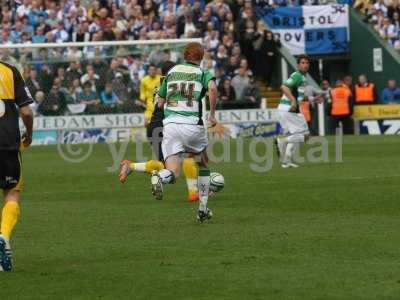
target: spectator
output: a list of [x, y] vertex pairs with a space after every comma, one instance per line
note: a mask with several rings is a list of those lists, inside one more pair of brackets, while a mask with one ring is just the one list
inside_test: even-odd
[[[324, 102], [330, 102], [330, 93], [331, 89], [330, 84], [328, 80], [324, 79], [321, 83], [320, 85], [321, 89], [319, 93], [322, 97]], [[352, 97], [353, 94], [344, 81], [343, 79], [343, 82], [342, 87], [346, 88], [350, 93]]]
[[255, 76], [262, 79], [266, 81], [268, 86], [271, 87], [272, 85], [272, 75], [274, 71], [278, 55], [278, 48], [280, 47], [280, 43], [275, 40], [272, 32], [266, 30], [263, 24], [260, 20], [258, 23], [257, 31], [254, 36], [254, 43], [253, 41], [254, 53], [255, 59], [257, 63], [254, 68]]
[[172, 0], [166, 0], [168, 1], [163, 1], [161, 5], [160, 4], [158, 13], [161, 19], [162, 19], [166, 16], [171, 15], [175, 15], [175, 14], [177, 10], [177, 6], [176, 1]]
[[1, 18], [3, 22], [5, 22], [12, 23], [14, 19], [14, 14], [9, 4], [2, 4], [2, 8], [0, 12], [1, 12]]
[[203, 3], [200, 1], [202, 0], [193, 0], [195, 1], [191, 2], [191, 12], [194, 23], [198, 26], [198, 22], [200, 19], [202, 15], [203, 11]]
[[190, 12], [190, 8], [188, 0], [181, 0], [180, 3], [180, 4], [177, 9], [177, 16], [179, 17], [185, 14], [185, 12]]
[[85, 104], [86, 106], [85, 112], [88, 113], [93, 113], [98, 112], [98, 105], [100, 104], [100, 100], [98, 94], [93, 88], [92, 84], [90, 81], [86, 81], [83, 85], [83, 91], [79, 92], [76, 96], [76, 102], [81, 104]]
[[247, 73], [247, 69], [244, 67], [240, 67], [238, 71], [238, 74], [233, 78], [231, 83], [235, 91], [236, 97], [240, 99], [243, 97], [243, 92], [246, 86], [247, 87], [249, 85], [250, 81], [249, 77]]
[[65, 112], [66, 104], [66, 99], [64, 94], [60, 91], [59, 92], [59, 88], [57, 84], [53, 84], [49, 93], [45, 99], [39, 104], [38, 108], [38, 112], [46, 116], [54, 116], [61, 115]]
[[157, 8], [155, 3], [151, 0], [145, 0], [143, 8], [143, 15], [149, 15], [151, 18], [155, 18], [153, 17], [157, 16]]
[[328, 113], [331, 117], [331, 129], [332, 133], [335, 133], [337, 127], [342, 126], [344, 134], [350, 134], [354, 133], [354, 125], [351, 116], [353, 113], [353, 107], [354, 105], [351, 93], [347, 87], [342, 80], [338, 80], [333, 88], [330, 93], [330, 99], [331, 99], [328, 103]]
[[7, 28], [3, 28], [3, 31], [2, 29], [0, 37], [0, 41], [2, 44], [6, 44], [10, 42], [11, 42], [10, 39], [10, 30]]
[[229, 63], [227, 69], [226, 68], [226, 73], [229, 77], [233, 77], [235, 75], [235, 71], [239, 68], [239, 58], [237, 56], [232, 55], [229, 59]]
[[125, 81], [123, 76], [122, 73], [118, 73], [112, 82], [114, 91], [115, 93], [121, 101], [126, 101], [127, 99], [128, 94], [131, 92], [131, 88], [129, 84], [129, 81]]
[[80, 0], [73, 0], [73, 4], [74, 3], [71, 7], [70, 6], [69, 13], [76, 12], [81, 12], [84, 17], [87, 17], [87, 11], [85, 7], [81, 5], [81, 4]]
[[136, 71], [135, 70], [132, 74], [132, 78], [131, 83], [132, 83], [131, 94], [134, 100], [135, 100], [139, 99], [140, 91], [140, 82], [139, 73]]
[[29, 70], [29, 76], [27, 80], [26, 79], [26, 84], [31, 94], [32, 95], [36, 95], [38, 91], [41, 91], [42, 89], [40, 82], [38, 78], [37, 70], [33, 68]]
[[75, 61], [71, 61], [70, 66], [67, 68], [66, 73], [66, 80], [70, 82], [72, 82], [76, 79], [79, 79], [83, 76], [79, 60], [73, 60]]
[[31, 37], [34, 31], [34, 27], [30, 24], [29, 23], [29, 18], [26, 16], [24, 16], [21, 20], [23, 25], [21, 26], [23, 27], [22, 31], [28, 33]]
[[[206, 32], [207, 29], [213, 28], [218, 28], [218, 19], [214, 16], [212, 14], [211, 9], [210, 7], [206, 7], [202, 13], [200, 18], [197, 19], [198, 21], [196, 25], [202, 35]], [[209, 24], [210, 22], [211, 24], [211, 25]]]
[[39, 107], [44, 100], [45, 99], [45, 95], [44, 92], [40, 91], [37, 91], [36, 95], [35, 93], [35, 102], [29, 106], [34, 110], [35, 115], [39, 114], [40, 112], [38, 111]]
[[83, 91], [83, 90], [80, 84], [80, 80], [78, 79], [74, 79], [71, 86], [70, 87], [68, 91], [68, 95], [70, 96], [70, 100], [72, 101], [67, 101], [76, 104], [78, 103], [76, 98], [76, 94], [77, 95]]
[[246, 8], [243, 13], [241, 18], [238, 24], [239, 36], [239, 43], [245, 57], [251, 59], [250, 64], [250, 68], [253, 68], [254, 65], [253, 50], [252, 42], [256, 27], [257, 20], [253, 12], [252, 8]]
[[94, 65], [87, 65], [86, 68], [86, 72], [80, 79], [82, 85], [83, 85], [84, 87], [86, 82], [90, 82], [90, 85], [93, 91], [99, 91], [100, 89], [100, 82], [99, 84], [100, 77], [99, 75], [95, 73], [95, 70], [93, 66]]
[[43, 15], [42, 15], [38, 17], [38, 21], [35, 27], [41, 26], [44, 27], [44, 30], [46, 33], [57, 27], [60, 21], [54, 19], [55, 23], [51, 23], [49, 22], [49, 18], [47, 18]]
[[[391, 35], [393, 35], [393, 31], [394, 27], [391, 23], [390, 19], [386, 17], [385, 17], [382, 24], [378, 24], [375, 28], [378, 32], [381, 38], [386, 40], [390, 40]], [[396, 36], [397, 38], [397, 33]]]
[[39, 17], [42, 17], [47, 18], [47, 13], [41, 10], [40, 4], [39, 0], [32, 0], [31, 7], [31, 8], [28, 14], [29, 23], [31, 26], [36, 27], [39, 21]]
[[164, 53], [159, 45], [153, 48], [154, 49], [150, 52], [149, 59], [149, 63], [154, 65], [156, 66], [160, 66], [163, 61], [164, 57]]
[[232, 105], [236, 100], [236, 94], [234, 89], [231, 84], [231, 79], [227, 78], [222, 81], [218, 88], [220, 103], [223, 109], [224, 108], [229, 108], [231, 103]]
[[386, 31], [381, 33], [385, 36], [383, 38], [388, 40], [389, 43], [394, 46], [398, 41], [400, 37], [399, 35], [400, 33], [400, 24], [399, 15], [398, 13], [394, 13], [393, 18], [393, 20], [388, 19], [390, 18], [385, 18], [388, 20], [389, 24], [387, 27]]
[[213, 58], [213, 56], [211, 52], [209, 51], [205, 51], [203, 59], [200, 65], [202, 69], [207, 69], [210, 71], [216, 67], [217, 63]]
[[226, 68], [227, 67], [229, 63], [229, 59], [227, 51], [225, 46], [221, 44], [220, 46], [219, 44], [218, 50], [216, 54], [216, 63], [218, 67]]
[[72, 42], [86, 42], [90, 41], [90, 35], [87, 23], [83, 23], [81, 24], [77, 24], [76, 31], [73, 31], [72, 36]]
[[105, 86], [105, 90], [101, 92], [101, 103], [107, 107], [111, 107], [113, 108], [117, 106], [117, 105], [121, 103], [120, 99], [118, 98], [113, 89], [113, 86], [111, 82], [107, 82]]
[[374, 84], [368, 81], [367, 77], [363, 74], [359, 76], [358, 81], [355, 86], [355, 104], [373, 104], [375, 103], [377, 98], [376, 96], [376, 92]]
[[249, 80], [249, 84], [244, 88], [241, 101], [242, 99], [246, 105], [246, 107], [258, 108], [260, 106], [261, 98], [260, 91], [254, 79], [254, 77], [250, 77]]
[[207, 4], [207, 7], [210, 7], [213, 14], [216, 15], [219, 11], [223, 11], [225, 14], [231, 11], [228, 5], [222, 0], [212, 0], [211, 2]]
[[39, 26], [35, 29], [35, 33], [32, 37], [32, 42], [35, 43], [45, 43], [46, 41], [46, 37], [44, 29], [44, 26]]
[[197, 31], [194, 21], [193, 23], [193, 18], [189, 10], [187, 10], [187, 11], [183, 13], [183, 15], [178, 18], [177, 23], [177, 36], [178, 38], [182, 37], [187, 38], [190, 36], [195, 35], [193, 34]]
[[222, 36], [222, 45], [224, 45], [229, 56], [230, 53], [231, 55], [234, 46], [234, 42], [231, 34], [230, 34], [227, 33]]
[[[56, 28], [60, 19], [57, 18], [57, 14], [56, 10], [53, 9], [48, 11], [49, 16], [48, 17], [43, 23], [45, 30], [45, 32], [47, 32], [54, 28]], [[71, 28], [72, 25], [76, 26], [77, 21], [75, 19], [75, 22], [69, 19], [72, 17], [70, 15], [65, 21], [68, 26], [68, 28], [72, 30], [74, 28]], [[41, 21], [39, 17], [39, 22]]]
[[21, 21], [19, 20], [18, 19], [15, 23], [14, 27], [10, 34], [10, 41], [13, 43], [21, 43], [21, 38], [23, 31], [22, 32], [23, 25]]
[[60, 89], [64, 94], [68, 93], [68, 88], [70, 83], [65, 80], [65, 70], [63, 67], [59, 67], [58, 69], [57, 67], [57, 76], [55, 80], [60, 83], [59, 85]]
[[161, 24], [157, 21], [152, 24], [152, 28], [148, 33], [148, 37], [151, 39], [160, 39], [162, 35]]
[[100, 28], [100, 29], [104, 29], [108, 26], [112, 25], [113, 20], [110, 18], [109, 17], [109, 13], [107, 8], [105, 7], [104, 7], [100, 9], [97, 15], [98, 15], [98, 24]]
[[107, 82], [111, 82], [115, 79], [118, 74], [122, 74], [122, 75], [127, 71], [123, 65], [122, 67], [121, 60], [118, 58], [113, 58], [111, 61], [110, 65], [107, 72], [106, 73], [106, 80]]
[[394, 20], [394, 15], [396, 12], [399, 16], [400, 14], [400, 8], [399, 1], [397, 0], [392, 0], [389, 5], [388, 8], [387, 17], [392, 20]]
[[45, 64], [44, 64], [41, 69], [38, 75], [40, 83], [41, 86], [43, 91], [47, 94], [50, 90], [53, 84], [54, 76], [54, 75], [49, 65]]
[[356, 94], [355, 93], [353, 85], [353, 79], [351, 75], [347, 75], [345, 76], [344, 76], [343, 80], [344, 86], [348, 88], [352, 95]]
[[[219, 45], [219, 35], [217, 31], [213, 30], [209, 32], [204, 39], [204, 42], [206, 50], [211, 52], [215, 52], [217, 49]], [[211, 21], [208, 25], [212, 25]]]
[[106, 82], [106, 74], [109, 66], [107, 64], [101, 57], [99, 51], [96, 51], [95, 55], [91, 64], [93, 67], [95, 74], [97, 74], [99, 77], [99, 84], [100, 82], [99, 88], [102, 89], [103, 89], [104, 85], [104, 82]]
[[387, 16], [388, 9], [386, 5], [385, 4], [384, 0], [377, 0], [374, 5], [374, 8], [376, 12], [382, 12], [384, 16]]
[[392, 25], [389, 30], [389, 34], [390, 42], [394, 47], [396, 50], [400, 50], [400, 13], [396, 12], [393, 14], [393, 18]]
[[[244, 58], [240, 60], [239, 68], [244, 68], [244, 69], [246, 73], [249, 77], [253, 76], [253, 72], [249, 69], [248, 60]], [[235, 74], [238, 74], [239, 73], [239, 69], [236, 69], [235, 72]]]
[[364, 15], [366, 15], [369, 8], [370, 0], [356, 0], [353, 7], [358, 10]]
[[55, 41], [53, 33], [50, 31], [51, 32], [47, 32], [46, 35], [46, 42], [49, 43], [54, 43]]
[[388, 86], [383, 90], [382, 95], [381, 102], [384, 104], [400, 104], [400, 88], [398, 87], [395, 79], [391, 79], [389, 80], [388, 81]]
[[28, 15], [30, 11], [31, 7], [31, 0], [23, 0], [22, 5], [18, 6], [17, 10], [16, 8], [16, 13], [18, 18], [21, 18]]
[[74, 61], [81, 60], [83, 58], [83, 54], [79, 47], [69, 47], [65, 55], [68, 61]]
[[225, 68], [218, 67], [220, 68], [216, 68], [215, 73], [215, 81], [217, 86], [219, 87], [222, 83], [224, 80], [228, 78], [228, 76], [226, 76]]
[[113, 41], [117, 40], [117, 37], [114, 31], [113, 32], [113, 27], [112, 23], [104, 26], [103, 32], [103, 36], [102, 40], [109, 41]]

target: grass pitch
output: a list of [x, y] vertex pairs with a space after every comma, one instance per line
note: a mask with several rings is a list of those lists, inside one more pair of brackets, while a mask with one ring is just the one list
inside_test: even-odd
[[[32, 147], [24, 153], [24, 170], [26, 182], [21, 220], [16, 229], [13, 242], [15, 272], [0, 274], [0, 299], [274, 299], [400, 299], [400, 265], [399, 261], [400, 229], [400, 138], [394, 137], [345, 137], [343, 149], [343, 163], [304, 164], [298, 169], [283, 170], [276, 164], [269, 173], [253, 173], [249, 167], [249, 156], [245, 154], [243, 163], [221, 163], [212, 165], [213, 169], [222, 173], [226, 181], [225, 189], [209, 202], [214, 212], [214, 219], [205, 225], [195, 222], [196, 205], [187, 203], [184, 180], [166, 188], [164, 200], [156, 202], [150, 195], [149, 178], [141, 174], [133, 174], [125, 185], [118, 184], [117, 173], [110, 173], [105, 169], [113, 164], [107, 145], [96, 145], [89, 159], [79, 164], [68, 163], [61, 159], [55, 147]], [[134, 157], [135, 145], [129, 145], [130, 158]]]

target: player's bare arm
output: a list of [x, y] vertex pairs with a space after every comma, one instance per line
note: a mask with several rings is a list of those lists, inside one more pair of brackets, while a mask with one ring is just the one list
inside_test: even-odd
[[320, 95], [316, 95], [314, 98], [314, 102], [319, 104], [323, 102], [323, 96], [319, 94]]
[[215, 117], [215, 114], [217, 102], [217, 95], [218, 93], [216, 84], [214, 80], [210, 80], [208, 84], [208, 92], [210, 105], [210, 109], [209, 120], [208, 119], [209, 125], [210, 127], [214, 127], [217, 123], [217, 121]]
[[30, 145], [32, 141], [33, 121], [33, 113], [31, 108], [27, 105], [20, 108], [20, 115], [26, 128], [26, 131], [22, 138], [23, 145], [25, 148], [30, 146]]
[[289, 87], [283, 85], [282, 84], [281, 89], [283, 93], [291, 102], [291, 106], [289, 111], [291, 112], [295, 112], [297, 109], [297, 104], [296, 99], [292, 93]]

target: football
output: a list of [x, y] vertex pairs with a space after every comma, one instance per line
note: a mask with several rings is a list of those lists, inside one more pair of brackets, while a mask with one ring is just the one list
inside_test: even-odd
[[5, 112], [5, 105], [3, 101], [1, 99], [0, 102], [0, 118], [4, 116]]
[[225, 182], [223, 175], [219, 173], [215, 172], [211, 172], [210, 177], [210, 190], [214, 192], [218, 192], [223, 189]]

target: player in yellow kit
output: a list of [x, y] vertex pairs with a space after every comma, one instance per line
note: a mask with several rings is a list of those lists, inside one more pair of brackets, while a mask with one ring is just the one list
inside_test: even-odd
[[[29, 104], [34, 102], [27, 87], [19, 71], [14, 67], [0, 61], [0, 187], [3, 191], [4, 199], [4, 204], [1, 215], [0, 236], [0, 271], [12, 271], [12, 263], [10, 241], [13, 230], [18, 221], [20, 213], [20, 208], [22, 184], [21, 171], [22, 170], [20, 149], [28, 147], [31, 143], [32, 139], [33, 119], [33, 114]], [[19, 118], [20, 116], [26, 128], [26, 132], [23, 137], [23, 141], [21, 144], [21, 137], [19, 127]]]
[[150, 122], [154, 110], [154, 106], [153, 101], [154, 91], [160, 86], [160, 82], [161, 76], [157, 72], [157, 68], [155, 65], [151, 64], [148, 69], [148, 74], [141, 80], [140, 89], [140, 99], [145, 105], [145, 110], [144, 114], [145, 122], [145, 127], [147, 128]]

